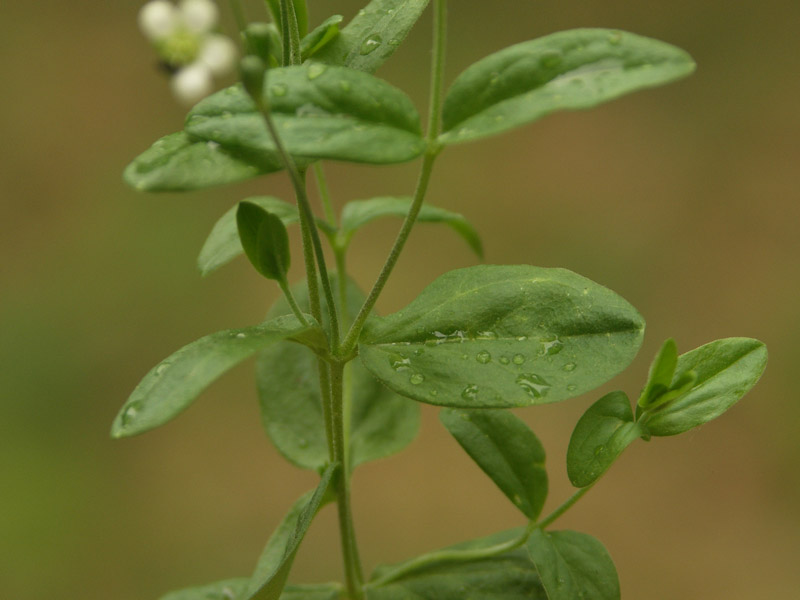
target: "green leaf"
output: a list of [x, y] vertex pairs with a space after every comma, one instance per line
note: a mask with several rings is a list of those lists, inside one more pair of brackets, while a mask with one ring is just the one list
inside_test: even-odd
[[160, 600], [236, 600], [239, 596], [246, 588], [249, 582], [249, 578], [236, 578], [221, 581], [206, 585], [193, 587], [171, 592], [161, 597]]
[[392, 55], [424, 11], [429, 0], [373, 0], [359, 12], [357, 16], [344, 28], [336, 39], [315, 55], [315, 60], [332, 65], [341, 65], [370, 73], [374, 72], [378, 67]]
[[306, 584], [302, 585], [287, 585], [284, 589], [280, 596], [280, 600], [341, 600], [342, 596], [342, 589], [340, 585], [336, 584]]
[[[340, 235], [345, 246], [349, 243], [351, 238], [355, 231], [372, 221], [379, 218], [391, 216], [404, 218], [407, 214], [413, 201], [412, 197], [379, 197], [366, 200], [349, 202], [344, 206], [341, 216]], [[462, 215], [424, 203], [417, 217], [417, 222], [443, 223], [449, 226], [466, 241], [469, 246], [479, 257], [483, 258], [483, 250], [480, 238], [476, 230]]]
[[[243, 253], [243, 251], [237, 228], [236, 217], [237, 206], [234, 206], [223, 215], [213, 227], [201, 250], [198, 260], [198, 267], [204, 277]], [[288, 226], [300, 221], [296, 206], [274, 197], [264, 196], [246, 198], [243, 202], [255, 204], [280, 218], [284, 225]]]
[[246, 592], [241, 596], [242, 600], [278, 600], [284, 587], [296, 553], [314, 517], [325, 501], [331, 481], [340, 467], [339, 463], [333, 463], [325, 470], [317, 487], [312, 493], [307, 493], [296, 502], [268, 541], [263, 551]]
[[547, 497], [548, 481], [545, 465], [545, 450], [534, 432], [521, 420], [506, 410], [496, 409], [467, 410], [463, 409], [443, 409], [439, 414], [440, 420], [463, 448], [511, 501], [533, 522], [539, 515]]
[[169, 421], [189, 406], [202, 391], [221, 375], [259, 350], [288, 338], [302, 339], [320, 334], [318, 327], [303, 326], [294, 316], [284, 316], [253, 326], [222, 331], [204, 337], [189, 344], [176, 352], [153, 368], [137, 386], [117, 416], [113, 424], [111, 434], [115, 438], [126, 437], [145, 432]]
[[[377, 164], [388, 164], [409, 161], [424, 152], [425, 143], [421, 136], [419, 115], [410, 99], [400, 90], [368, 74], [348, 68], [328, 66], [318, 63], [309, 63], [305, 65], [273, 69], [269, 71], [265, 89], [272, 115], [282, 141], [289, 153], [300, 156]], [[237, 84], [210, 96], [199, 103], [189, 112], [185, 130], [191, 135], [220, 144], [224, 148], [237, 152], [275, 152], [275, 146], [262, 116], [241, 86]]]
[[732, 406], [754, 386], [765, 369], [767, 360], [767, 348], [762, 342], [749, 338], [726, 338], [706, 344], [679, 357], [673, 381], [674, 387], [692, 371], [696, 377], [691, 388], [672, 401], [653, 408], [652, 412], [645, 410], [642, 418], [649, 433], [656, 436], [665, 436], [678, 434], [717, 418]]
[[277, 158], [272, 158], [266, 155], [257, 156], [246, 152], [238, 152], [220, 147], [217, 143], [193, 139], [182, 131], [161, 138], [129, 164], [123, 175], [125, 182], [140, 191], [186, 191], [235, 182], [250, 178], [260, 174], [275, 172], [282, 168]]
[[570, 440], [567, 452], [567, 470], [570, 481], [576, 487], [584, 487], [592, 484], [605, 472], [629, 444], [642, 435], [640, 427], [635, 423], [629, 399], [624, 392], [616, 391], [604, 396], [590, 407], [577, 423]]
[[[400, 578], [380, 586], [368, 583], [365, 588], [367, 600], [548, 600], [535, 569], [524, 547], [491, 557], [478, 560], [445, 562], [413, 570]], [[485, 549], [519, 537], [522, 532], [521, 528], [447, 548], [442, 552]], [[381, 566], [373, 575], [374, 580], [405, 565]]]
[[359, 354], [366, 367], [383, 383], [401, 395], [427, 403], [468, 408], [509, 407], [555, 402], [580, 395], [608, 381], [630, 363], [640, 346], [645, 323], [637, 311], [616, 293], [570, 271], [529, 266], [479, 266], [449, 272], [433, 282], [408, 307], [388, 317], [371, 317], [360, 337]]
[[612, 560], [604, 546], [596, 539], [588, 535], [573, 531], [545, 532], [538, 528], [529, 539], [527, 546], [531, 559], [535, 565], [547, 594], [548, 600], [574, 600], [580, 598], [595, 600], [620, 600], [620, 588], [617, 573]]
[[[272, 442], [287, 459], [299, 467], [314, 470], [321, 470], [329, 461], [317, 370], [317, 358], [308, 348], [287, 342], [267, 348], [258, 356], [256, 373], [263, 426]], [[349, 454], [351, 467], [388, 456], [401, 450], [415, 438], [419, 428], [420, 414], [419, 405], [393, 393], [381, 384], [357, 361], [351, 361], [346, 368], [345, 396], [349, 398], [350, 417], [344, 421], [349, 424]], [[352, 320], [365, 298], [354, 282], [349, 281], [347, 287], [348, 311]], [[308, 311], [308, 293], [306, 285], [302, 283], [294, 288], [293, 292], [301, 308]], [[281, 297], [270, 310], [270, 315], [285, 314], [290, 310], [287, 302]], [[334, 298], [338, 298], [338, 278], [331, 277]], [[323, 315], [327, 314], [323, 300]]]
[[664, 342], [662, 347], [651, 365], [647, 382], [642, 392], [638, 401], [638, 406], [645, 407], [669, 390], [678, 360], [677, 347], [674, 339], [669, 339]]
[[238, 206], [237, 213], [237, 223], [240, 240], [247, 256], [258, 272], [267, 278], [281, 282], [285, 282], [290, 264], [290, 256], [288, 234], [285, 226], [279, 217], [265, 210], [256, 204], [242, 201]]
[[496, 134], [537, 120], [555, 111], [589, 108], [633, 91], [667, 83], [690, 74], [696, 66], [687, 53], [666, 43], [625, 32], [603, 29], [576, 29], [557, 33], [509, 47], [485, 58], [469, 67], [456, 79], [447, 93], [443, 106], [443, 131], [439, 141], [446, 144], [469, 141]]
[[340, 15], [333, 15], [324, 21], [301, 40], [301, 56], [303, 61], [307, 60], [336, 38], [340, 34], [338, 25], [344, 18]]

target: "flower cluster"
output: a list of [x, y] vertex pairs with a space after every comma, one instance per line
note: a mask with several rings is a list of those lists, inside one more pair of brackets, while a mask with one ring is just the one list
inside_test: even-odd
[[177, 5], [168, 0], [150, 0], [139, 12], [138, 21], [142, 32], [152, 42], [164, 64], [172, 74], [171, 86], [174, 94], [183, 103], [192, 104], [209, 94], [213, 88], [213, 78], [229, 73], [236, 66], [237, 48], [230, 38], [216, 32], [220, 12], [213, 0], [181, 0]]

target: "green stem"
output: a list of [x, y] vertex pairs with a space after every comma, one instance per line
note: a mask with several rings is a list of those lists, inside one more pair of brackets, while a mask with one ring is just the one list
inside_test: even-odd
[[350, 468], [346, 451], [344, 425], [345, 420], [343, 391], [344, 383], [344, 369], [345, 363], [335, 362], [330, 364], [331, 415], [332, 423], [334, 460], [342, 464], [342, 468], [336, 482], [338, 514], [346, 583], [351, 600], [363, 600], [363, 575], [355, 535], [350, 499]]
[[441, 150], [441, 146], [437, 142], [440, 126], [446, 34], [446, 0], [434, 0], [434, 35], [432, 59], [428, 130], [427, 137], [428, 143], [412, 204], [382, 270], [342, 343], [340, 355], [345, 357], [354, 350], [359, 334], [379, 297], [398, 259], [415, 223], [426, 194], [435, 160]]
[[337, 224], [336, 216], [332, 204], [325, 176], [320, 162], [314, 162], [313, 169], [320, 196], [321, 201], [328, 223], [335, 228]]
[[544, 529], [548, 527], [568, 510], [590, 490], [594, 485], [595, 482], [583, 488], [574, 493], [571, 497], [544, 519], [537, 523], [537, 528]]
[[335, 462], [335, 454], [333, 424], [332, 409], [331, 376], [331, 369], [330, 364], [321, 358], [317, 358], [318, 373], [318, 377], [320, 385], [323, 416], [325, 427], [329, 458], [330, 462]]
[[298, 23], [294, 5], [290, 0], [280, 0], [281, 20], [283, 46], [284, 66], [297, 65], [301, 63], [300, 50], [300, 41]]
[[[338, 317], [324, 255], [313, 212], [309, 201], [304, 177], [300, 173], [292, 157], [286, 150], [281, 140], [267, 104], [262, 97], [255, 101], [263, 117], [283, 164], [289, 175], [295, 190], [299, 212], [301, 228], [303, 232], [303, 244], [312, 314], [317, 321], [321, 323], [321, 313], [314, 261], [315, 255], [323, 291], [325, 295], [330, 326], [331, 350], [336, 351], [339, 345], [339, 328]], [[313, 253], [308, 249], [309, 244], [313, 249]]]
[[310, 325], [295, 299], [288, 285], [288, 281], [284, 278], [283, 280], [279, 280], [278, 283], [282, 291], [294, 314], [301, 323], [302, 325], [306, 326]]
[[407, 562], [379, 578], [369, 582], [368, 587], [377, 587], [398, 579], [409, 573], [422, 568], [456, 562], [465, 562], [490, 558], [510, 551], [520, 547], [526, 542], [535, 528], [534, 524], [530, 523], [520, 536], [499, 544], [490, 547], [464, 550], [442, 550], [419, 556]]

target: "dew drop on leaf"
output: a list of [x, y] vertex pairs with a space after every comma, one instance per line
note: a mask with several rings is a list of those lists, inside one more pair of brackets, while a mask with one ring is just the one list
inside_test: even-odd
[[170, 363], [166, 361], [161, 363], [156, 367], [155, 371], [155, 375], [158, 376], [162, 375], [166, 369], [167, 370], [170, 367]]
[[542, 354], [548, 356], [558, 354], [563, 349], [564, 345], [557, 337], [554, 337], [550, 339], [543, 339], [542, 342], [543, 345]]
[[365, 38], [361, 45], [360, 50], [360, 55], [368, 55], [374, 51], [382, 44], [383, 40], [380, 34], [374, 33]]
[[424, 376], [422, 374], [416, 373], [412, 375], [411, 376], [409, 380], [412, 385], [417, 385], [421, 384], [424, 380]]
[[286, 95], [288, 90], [287, 86], [283, 84], [275, 84], [270, 87], [270, 91], [273, 95], [278, 97], [282, 97]]
[[480, 352], [476, 355], [476, 359], [479, 363], [484, 364], [488, 364], [491, 360], [491, 355], [487, 350], [486, 352], [485, 350]]
[[521, 354], [515, 354], [512, 360], [514, 364], [519, 365], [523, 364], [525, 361], [525, 356]]
[[557, 51], [549, 51], [544, 53], [540, 59], [540, 65], [545, 68], [554, 68], [560, 65], [563, 59], [561, 52]]
[[508, 357], [504, 356], [503, 356], [499, 358], [499, 362], [504, 365], [510, 364], [509, 363], [510, 361]]
[[410, 369], [410, 359], [399, 355], [394, 355], [389, 358], [389, 362], [392, 369], [396, 371], [402, 371]]
[[605, 445], [600, 445], [595, 448], [594, 452], [595, 456], [600, 456], [605, 453], [606, 449]]
[[309, 66], [307, 72], [307, 76], [309, 80], [313, 80], [321, 76], [326, 70], [326, 66], [322, 64], [314, 63]]
[[608, 38], [608, 42], [613, 45], [617, 45], [621, 43], [622, 39], [622, 32], [618, 31], [616, 31], [609, 34]]
[[127, 426], [135, 419], [139, 412], [141, 408], [141, 403], [137, 401], [134, 401], [124, 408], [121, 418], [121, 422], [123, 426]]
[[530, 373], [519, 374], [515, 381], [531, 398], [541, 398], [545, 396], [551, 387], [547, 381], [539, 375]]
[[470, 384], [465, 387], [461, 394], [461, 397], [466, 400], [473, 400], [477, 397], [478, 391], [478, 386], [474, 384]]
[[569, 362], [571, 363], [566, 363], [563, 368], [563, 370], [569, 372], [574, 371], [577, 365], [575, 363]]
[[577, 389], [577, 385], [575, 384], [570, 384], [567, 386], [567, 390], [571, 392], [576, 390]]

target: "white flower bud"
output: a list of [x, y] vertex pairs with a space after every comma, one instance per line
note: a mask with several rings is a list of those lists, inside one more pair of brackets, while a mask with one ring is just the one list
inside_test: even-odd
[[217, 5], [211, 0], [183, 0], [180, 5], [181, 16], [185, 27], [190, 31], [196, 33], [205, 33], [210, 31], [217, 25], [219, 17], [219, 11]]
[[202, 63], [209, 69], [214, 76], [219, 76], [224, 75], [232, 71], [236, 64], [237, 54], [237, 50], [236, 46], [232, 40], [224, 35], [217, 34], [213, 34], [206, 37], [200, 49], [198, 59]]
[[213, 84], [212, 75], [209, 69], [201, 63], [195, 62], [179, 70], [173, 77], [171, 81], [172, 91], [179, 101], [187, 105], [193, 104], [211, 93], [213, 89]]
[[179, 19], [178, 11], [172, 3], [165, 0], [153, 0], [143, 6], [138, 13], [138, 23], [141, 30], [146, 37], [153, 41], [156, 41], [168, 37], [175, 29], [178, 23]]

